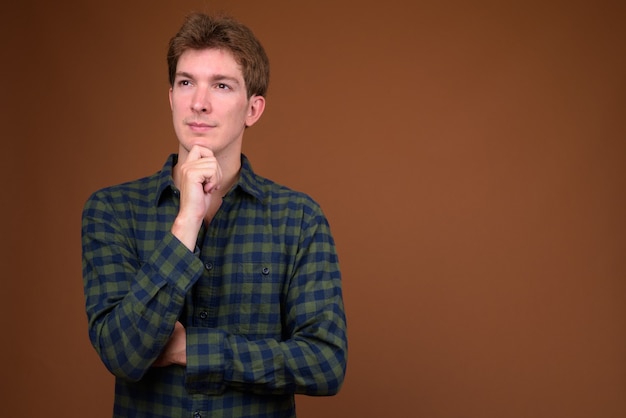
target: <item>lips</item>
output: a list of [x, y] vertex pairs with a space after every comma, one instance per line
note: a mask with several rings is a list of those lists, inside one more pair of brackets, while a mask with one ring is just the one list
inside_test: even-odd
[[210, 130], [216, 127], [216, 124], [212, 123], [197, 121], [186, 121], [185, 123], [189, 128], [192, 131], [200, 133], [201, 132], [205, 132]]
[[214, 127], [214, 125], [208, 123], [200, 122], [187, 122], [187, 125], [191, 127], [203, 128], [207, 128]]

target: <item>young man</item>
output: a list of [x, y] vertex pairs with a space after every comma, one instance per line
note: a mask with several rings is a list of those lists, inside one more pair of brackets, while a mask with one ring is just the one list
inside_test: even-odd
[[179, 142], [178, 153], [170, 156], [160, 172], [145, 178], [95, 192], [84, 207], [82, 229], [84, 286], [90, 340], [106, 366], [116, 376], [114, 417], [295, 417], [294, 394], [333, 395], [341, 388], [345, 372], [347, 348], [346, 327], [337, 257], [327, 221], [317, 204], [308, 197], [256, 175], [241, 152], [243, 133], [262, 116], [270, 68], [265, 52], [250, 30], [236, 21], [194, 13], [171, 40], [168, 53], [170, 87], [169, 96], [175, 131]]

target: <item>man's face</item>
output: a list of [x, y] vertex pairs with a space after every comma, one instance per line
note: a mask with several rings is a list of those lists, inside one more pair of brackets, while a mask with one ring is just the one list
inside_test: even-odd
[[241, 151], [241, 143], [245, 127], [254, 124], [262, 114], [264, 107], [264, 98], [260, 96], [247, 97], [245, 83], [241, 69], [230, 52], [217, 49], [190, 50], [184, 52], [178, 60], [174, 84], [170, 89], [169, 96], [173, 119], [174, 128], [179, 141], [179, 159], [183, 161], [193, 145], [200, 145], [213, 151], [216, 157], [223, 155], [238, 156]]

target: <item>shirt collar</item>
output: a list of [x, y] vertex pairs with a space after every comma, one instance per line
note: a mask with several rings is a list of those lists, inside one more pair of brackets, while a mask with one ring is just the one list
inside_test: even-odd
[[168, 157], [161, 170], [157, 175], [156, 190], [156, 199], [155, 203], [157, 207], [165, 196], [169, 196], [177, 190], [173, 181], [173, 168], [176, 164], [178, 159], [178, 154], [172, 154], [168, 156]]
[[[261, 177], [255, 174], [248, 159], [244, 154], [241, 154], [241, 167], [238, 181], [233, 189], [239, 188], [244, 192], [255, 198], [261, 202], [265, 203], [266, 194], [261, 187], [265, 180]], [[178, 158], [178, 154], [170, 154], [157, 176], [156, 189], [156, 199], [155, 203], [157, 207], [164, 197], [178, 192], [173, 180], [173, 169], [177, 162]]]
[[264, 203], [266, 199], [266, 194], [263, 190], [262, 185], [265, 180], [254, 172], [248, 158], [243, 154], [241, 154], [241, 166], [240, 175], [236, 186], [240, 188], [243, 191], [260, 201]]

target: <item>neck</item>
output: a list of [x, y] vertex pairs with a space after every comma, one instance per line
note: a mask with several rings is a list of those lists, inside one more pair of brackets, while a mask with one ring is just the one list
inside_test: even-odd
[[240, 159], [238, 159], [236, 167], [231, 170], [227, 169], [220, 163], [220, 167], [222, 168], [222, 181], [218, 192], [221, 197], [225, 196], [238, 181], [241, 166]]

